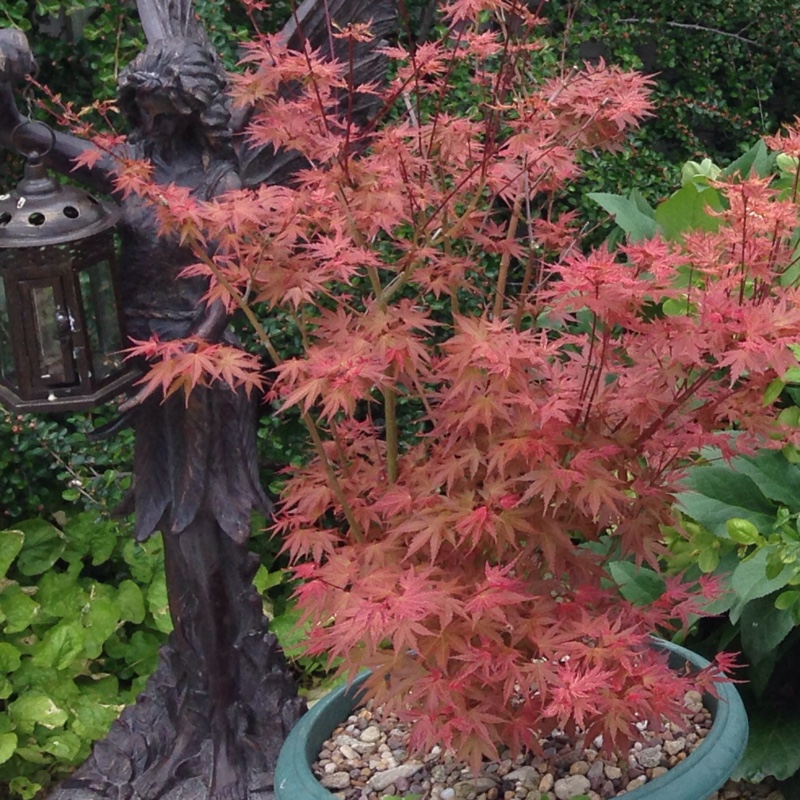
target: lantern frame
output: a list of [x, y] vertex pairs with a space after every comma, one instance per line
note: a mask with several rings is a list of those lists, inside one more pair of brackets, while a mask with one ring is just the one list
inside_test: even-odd
[[0, 403], [18, 412], [83, 410], [99, 404], [121, 393], [139, 377], [141, 371], [124, 362], [120, 354], [126, 340], [116, 273], [116, 249], [113, 229], [119, 217], [119, 209], [73, 187], [60, 185], [47, 174], [39, 154], [29, 154], [24, 177], [13, 192], [0, 196], [0, 323], [6, 330], [0, 329]]

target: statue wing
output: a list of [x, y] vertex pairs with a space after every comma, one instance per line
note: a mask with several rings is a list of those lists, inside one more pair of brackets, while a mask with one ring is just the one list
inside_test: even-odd
[[148, 43], [152, 44], [160, 40], [176, 37], [192, 39], [199, 42], [208, 42], [206, 32], [198, 21], [195, 12], [192, 0], [137, 0], [138, 12]]
[[[357, 43], [353, 50], [353, 73], [355, 86], [381, 82], [385, 76], [386, 58], [376, 51], [395, 27], [397, 18], [397, 0], [304, 0], [281, 32], [290, 48], [299, 50], [308, 45], [328, 56], [346, 62], [350, 58], [348, 42], [333, 37], [331, 23], [341, 28], [351, 23], [369, 23], [375, 38], [370, 42]], [[286, 182], [294, 172], [306, 165], [305, 160], [292, 151], [281, 150], [276, 153], [271, 146], [252, 146], [246, 139], [246, 127], [253, 110], [251, 109], [234, 121], [234, 133], [237, 134], [240, 175], [244, 185], [250, 188], [264, 183], [276, 184]], [[352, 110], [355, 123], [365, 123], [377, 109], [378, 100], [371, 94], [356, 92]]]

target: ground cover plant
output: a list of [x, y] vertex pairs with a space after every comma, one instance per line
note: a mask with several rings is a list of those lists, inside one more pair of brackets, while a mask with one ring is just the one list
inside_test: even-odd
[[[308, 162], [291, 187], [263, 187], [200, 204], [182, 187], [152, 185], [145, 164], [123, 163], [119, 186], [153, 201], [163, 231], [194, 247], [199, 261], [185, 272], [209, 279], [208, 299], [221, 299], [251, 322], [273, 363], [270, 399], [282, 409], [297, 409], [314, 444], [314, 457], [290, 471], [275, 523], [302, 583], [296, 597], [310, 627], [305, 650], [341, 658], [346, 673], [366, 664], [376, 669], [371, 692], [415, 721], [414, 746], [443, 742], [474, 763], [499, 745], [536, 748], [539, 736], [556, 727], [603, 735], [606, 748], [622, 745], [642, 718], [655, 725], [679, 712], [688, 677], [670, 671], [648, 644], [652, 630], [688, 621], [714, 593], [713, 580], [664, 578], [664, 592], [650, 604], [631, 601], [609, 568], [623, 558], [659, 570], [663, 526], [677, 523], [671, 504], [687, 469], [710, 443], [728, 457], [792, 435], [764, 395], [770, 385], [798, 363], [791, 348], [800, 332], [800, 298], [788, 271], [794, 260], [796, 186], [788, 195], [756, 176], [713, 181], [718, 203], [708, 228], [583, 251], [575, 214], [557, 215], [555, 197], [576, 176], [579, 151], [612, 148], [649, 113], [646, 78], [601, 64], [538, 80], [539, 20], [515, 2], [456, 0], [445, 7], [446, 34], [441, 41], [384, 50], [397, 63], [387, 87], [371, 87], [384, 104], [380, 119], [359, 129], [347, 118], [348, 66], [323, 63], [312, 53], [289, 53], [268, 36], [247, 47], [249, 71], [233, 80], [236, 103], [257, 105], [250, 135], [259, 143], [296, 149]], [[131, 354], [153, 362], [141, 392], [190, 392], [197, 385], [219, 379], [255, 390], [266, 382], [259, 360], [215, 341], [138, 341]], [[301, 356], [283, 357], [256, 316], [258, 306], [286, 309], [305, 347]], [[476, 99], [467, 116], [446, 113], [449, 74], [466, 63]], [[368, 27], [354, 26], [331, 34], [354, 42], [369, 36]], [[707, 687], [717, 672], [710, 670], [690, 680]]]
[[154, 668], [157, 650], [171, 626], [167, 604], [160, 539], [141, 544], [120, 533], [118, 524], [90, 511], [69, 515], [58, 513], [53, 523], [37, 517], [0, 531], [0, 620], [4, 629], [0, 650], [0, 782], [11, 796], [27, 800], [86, 758], [93, 742], [105, 734], [126, 703], [131, 703]]

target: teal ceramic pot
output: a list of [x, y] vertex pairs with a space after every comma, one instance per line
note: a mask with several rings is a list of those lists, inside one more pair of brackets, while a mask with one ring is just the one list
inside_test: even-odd
[[[659, 778], [625, 794], [626, 800], [705, 800], [727, 780], [742, 756], [747, 742], [748, 724], [744, 706], [734, 684], [722, 683], [718, 685], [719, 697], [706, 696], [703, 700], [713, 716], [713, 724], [703, 744], [684, 761]], [[310, 766], [316, 759], [323, 743], [333, 731], [359, 704], [359, 688], [368, 675], [362, 674], [352, 685], [339, 688], [318, 702], [299, 722], [291, 732], [280, 753], [275, 776], [275, 800], [335, 800], [335, 796], [315, 779]], [[688, 662], [700, 668], [709, 665], [706, 660], [686, 649], [668, 642], [659, 641], [658, 645], [670, 650], [670, 663], [677, 668]]]

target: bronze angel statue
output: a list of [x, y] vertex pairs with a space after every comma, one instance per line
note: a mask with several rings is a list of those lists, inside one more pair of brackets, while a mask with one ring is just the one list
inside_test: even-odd
[[[159, 666], [137, 703], [124, 711], [106, 739], [96, 743], [92, 756], [53, 796], [59, 800], [105, 798], [152, 800], [165, 796], [241, 800], [251, 795], [270, 797], [272, 772], [282, 740], [305, 709], [250, 581], [257, 565], [246, 547], [254, 508], [268, 513], [269, 503], [258, 481], [254, 406], [244, 393], [217, 382], [183, 397], [135, 399], [121, 418], [135, 429], [134, 485], [130, 502], [135, 515], [135, 536], [142, 541], [157, 531], [163, 532], [168, 595], [175, 630], [160, 655]], [[291, 154], [252, 149], [240, 134], [247, 119], [233, 121], [226, 93], [226, 76], [188, 0], [137, 0], [148, 46], [119, 76], [119, 105], [133, 129], [118, 155], [150, 161], [156, 183], [184, 186], [198, 199], [207, 200], [240, 186], [288, 180], [296, 163]], [[172, 237], [159, 236], [153, 212], [134, 195], [122, 199], [120, 277], [126, 332], [135, 339], [201, 337], [210, 341], [231, 340], [225, 308], [202, 301], [207, 288], [202, 278], [177, 278], [183, 268], [197, 260]], [[370, 21], [377, 39], [389, 33], [394, 21], [393, 0], [305, 0], [283, 32], [292, 47], [310, 46], [330, 51], [329, 25]], [[11, 88], [34, 69], [34, 61], [22, 32], [0, 29], [0, 147], [22, 137], [26, 149], [46, 149], [50, 136], [33, 125], [13, 134], [23, 120]], [[60, 131], [45, 163], [103, 193], [115, 195], [115, 154], [102, 154], [92, 168], [75, 166], [74, 159], [94, 145]], [[379, 79], [383, 63], [372, 46], [364, 46], [355, 59], [356, 84]]]

